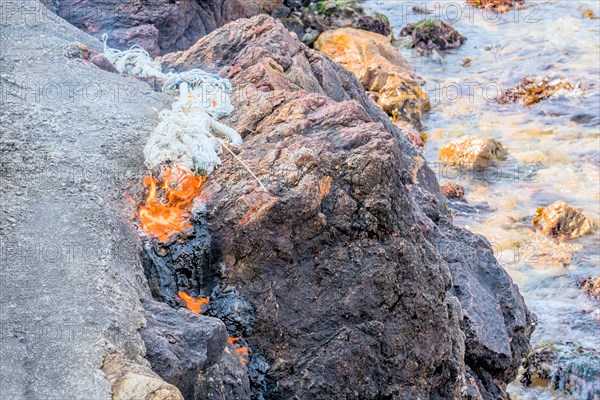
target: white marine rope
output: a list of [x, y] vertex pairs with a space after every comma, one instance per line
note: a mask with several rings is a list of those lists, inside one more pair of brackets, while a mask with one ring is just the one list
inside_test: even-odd
[[162, 164], [171, 164], [178, 165], [192, 171], [212, 173], [217, 166], [221, 165], [220, 155], [224, 146], [241, 147], [243, 138], [235, 130], [217, 121], [218, 119], [231, 114], [234, 110], [229, 97], [232, 87], [228, 80], [198, 69], [177, 73], [173, 72], [163, 73], [159, 63], [153, 60], [146, 50], [137, 45], [123, 51], [107, 47], [108, 34], [103, 36], [104, 54], [120, 73], [140, 77], [155, 77], [165, 81], [162, 90], [167, 93], [178, 93], [178, 98], [172, 105], [171, 110], [164, 110], [159, 113], [160, 122], [151, 135], [144, 149], [146, 165], [151, 169]]

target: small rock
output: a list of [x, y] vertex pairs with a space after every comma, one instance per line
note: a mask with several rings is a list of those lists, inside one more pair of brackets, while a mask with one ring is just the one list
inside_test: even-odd
[[519, 84], [505, 90], [497, 100], [498, 103], [505, 104], [515, 103], [521, 101], [523, 105], [528, 106], [539, 103], [541, 101], [548, 98], [553, 95], [562, 90], [573, 90], [573, 86], [565, 80], [561, 79], [550, 80], [549, 78], [537, 79], [538, 78], [527, 77]]
[[184, 400], [184, 398], [176, 387], [164, 381], [148, 367], [140, 365], [130, 361], [120, 354], [110, 354], [105, 359], [102, 368], [112, 388], [112, 399], [115, 400]]
[[563, 201], [559, 200], [544, 208], [539, 208], [536, 215], [533, 220], [534, 225], [540, 228], [541, 232], [548, 235], [556, 237], [576, 238], [584, 235], [592, 230], [593, 226], [592, 220], [586, 216], [580, 211], [569, 205]]
[[426, 20], [413, 24], [410, 23], [405, 26], [400, 33], [400, 36], [409, 36], [413, 39], [409, 45], [410, 48], [416, 48], [428, 53], [435, 49], [440, 50], [445, 50], [458, 48], [466, 41], [466, 37], [462, 35], [451, 25], [439, 20], [426, 19]]
[[500, 142], [494, 139], [488, 138], [468, 138], [451, 142], [442, 147], [439, 153], [439, 160], [450, 165], [470, 167], [478, 170], [482, 170], [488, 167], [495, 162], [503, 160], [507, 157], [507, 152]]
[[456, 200], [457, 199], [462, 199], [464, 196], [465, 190], [463, 186], [457, 183], [454, 183], [450, 182], [443, 185], [440, 188], [442, 192], [448, 199]]
[[594, 12], [590, 9], [585, 9], [582, 14], [584, 18], [591, 19], [597, 19], [600, 18], [596, 16]]
[[473, 60], [467, 57], [466, 57], [461, 60], [461, 66], [466, 68], [467, 67], [471, 66]]
[[593, 298], [600, 301], [600, 276], [593, 277], [595, 278], [590, 277], [581, 282], [581, 287], [584, 293]]
[[525, 2], [524, 0], [466, 0], [469, 4], [477, 8], [487, 9], [494, 11], [498, 13], [505, 13], [514, 8], [517, 7], [523, 6]]

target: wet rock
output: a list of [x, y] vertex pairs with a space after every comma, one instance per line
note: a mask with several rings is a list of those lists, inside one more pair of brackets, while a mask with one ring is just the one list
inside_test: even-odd
[[[482, 238], [452, 225], [438, 182], [420, 154], [383, 111], [371, 101], [353, 75], [323, 55], [304, 46], [279, 23], [263, 15], [249, 20], [238, 20], [206, 36], [188, 51], [162, 57], [163, 67], [184, 70], [198, 67], [228, 77], [241, 95], [234, 99], [236, 111], [225, 121], [244, 135], [244, 146], [239, 155], [270, 191], [266, 194], [235, 158], [225, 158], [223, 167], [211, 175], [206, 187], [208, 216], [213, 241], [211, 262], [225, 264], [230, 284], [254, 307], [256, 320], [249, 340], [261, 350], [266, 364], [255, 365], [266, 373], [261, 392], [265, 399], [319, 398], [353, 400], [436, 398], [459, 398], [466, 382], [466, 363], [472, 367], [474, 381], [484, 398], [507, 398], [502, 389], [516, 374], [516, 368], [528, 352], [534, 317], [528, 312], [515, 284], [495, 260], [489, 243]], [[259, 358], [252, 356], [249, 367]]]
[[112, 354], [105, 357], [102, 368], [105, 375], [112, 388], [112, 399], [115, 400], [185, 400], [180, 392], [175, 386], [168, 383], [163, 380], [147, 366], [143, 366], [130, 361], [122, 355], [118, 354]]
[[462, 199], [464, 196], [465, 190], [463, 186], [457, 183], [454, 183], [450, 182], [443, 185], [440, 188], [442, 192], [448, 199], [456, 200], [454, 199]]
[[439, 152], [439, 160], [450, 165], [467, 167], [477, 170], [482, 170], [488, 168], [494, 163], [505, 159], [508, 153], [499, 141], [489, 138], [467, 138], [453, 141], [443, 146]]
[[520, 381], [525, 386], [538, 386], [549, 387], [557, 391], [572, 395], [576, 398], [584, 400], [596, 400], [600, 395], [600, 354], [597, 350], [583, 347], [571, 342], [559, 342], [542, 346], [533, 351], [524, 361]]
[[249, 400], [251, 397], [250, 382], [249, 382], [247, 369], [240, 360], [233, 345], [228, 343], [224, 349], [221, 359], [215, 364], [200, 373], [195, 385], [195, 396], [190, 399], [197, 400]]
[[499, 13], [506, 13], [512, 9], [521, 7], [525, 4], [525, 0], [466, 0], [469, 4], [477, 8], [487, 9]]
[[410, 36], [412, 40], [409, 47], [418, 49], [428, 53], [435, 49], [438, 50], [446, 50], [458, 48], [466, 41], [466, 37], [462, 35], [451, 25], [439, 20], [427, 19], [417, 23], [410, 23], [405, 26], [400, 33], [400, 36]]
[[593, 225], [593, 221], [582, 213], [581, 211], [569, 205], [563, 201], [559, 200], [544, 208], [539, 208], [536, 215], [533, 220], [534, 225], [539, 228], [541, 232], [547, 235], [560, 238], [568, 238], [573, 239], [584, 235], [592, 231]]
[[600, 301], [600, 276], [592, 278], [592, 277], [586, 279], [581, 283], [581, 287], [584, 293], [593, 298]]
[[161, 0], [126, 2], [118, 0], [61, 0], [57, 3], [53, 0], [41, 0], [48, 8], [77, 27], [100, 39], [104, 33], [109, 35], [108, 46], [121, 49], [128, 48], [136, 44], [141, 46], [153, 56], [160, 54], [189, 48], [201, 37], [230, 21], [263, 13], [272, 13], [282, 5], [282, 0], [260, 0], [184, 1]]
[[225, 326], [220, 320], [194, 313], [184, 308], [176, 310], [165, 304], [151, 300], [144, 300], [142, 304], [147, 312], [147, 326], [139, 330], [140, 334], [146, 345], [147, 355], [153, 370], [164, 380], [178, 387], [185, 398], [196, 398], [196, 382], [199, 374], [207, 368], [215, 364], [221, 359], [228, 337]]
[[387, 113], [397, 119], [409, 122], [418, 128], [422, 127], [421, 118], [424, 112], [430, 108], [428, 97], [420, 87], [422, 82], [410, 65], [390, 43], [386, 37], [375, 33], [363, 31], [351, 28], [344, 28], [325, 32], [321, 35], [315, 44], [315, 48], [343, 66], [355, 75], [367, 91], [378, 93], [378, 105]]
[[541, 79], [529, 77], [524, 79], [521, 83], [505, 90], [497, 100], [501, 104], [509, 104], [519, 102], [526, 106], [530, 106], [538, 103], [562, 91], [568, 91], [573, 90], [573, 86], [565, 80], [561, 79], [557, 79], [551, 80], [548, 78]]

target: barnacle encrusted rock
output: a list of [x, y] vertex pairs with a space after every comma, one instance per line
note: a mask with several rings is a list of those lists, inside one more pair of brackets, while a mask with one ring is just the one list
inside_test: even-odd
[[349, 28], [343, 28], [322, 33], [315, 44], [315, 48], [343, 66], [355, 75], [366, 91], [378, 93], [377, 103], [384, 111], [390, 115], [414, 124], [418, 128], [422, 128], [421, 119], [424, 112], [430, 109], [429, 99], [426, 93], [421, 89], [422, 81], [411, 66], [390, 43], [387, 37], [375, 33]]
[[584, 235], [592, 231], [593, 225], [593, 221], [585, 215], [579, 210], [567, 204], [566, 202], [559, 200], [546, 207], [537, 209], [537, 214], [533, 220], [534, 225], [538, 227], [542, 233], [552, 236], [562, 238], [568, 238], [573, 239]]
[[495, 162], [503, 160], [507, 157], [507, 152], [500, 142], [494, 139], [488, 138], [469, 138], [456, 140], [448, 143], [441, 148], [439, 152], [439, 160], [450, 165], [468, 167], [478, 170], [482, 170], [489, 167]]

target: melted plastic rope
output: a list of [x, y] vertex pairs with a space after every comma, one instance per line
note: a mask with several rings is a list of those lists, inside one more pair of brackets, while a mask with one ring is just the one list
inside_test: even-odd
[[234, 109], [228, 94], [233, 90], [229, 81], [216, 75], [198, 69], [177, 73], [173, 72], [163, 73], [158, 62], [154, 61], [142, 47], [136, 45], [124, 51], [107, 47], [108, 34], [103, 35], [104, 54], [120, 73], [142, 77], [155, 77], [165, 81], [162, 89], [164, 93], [178, 94], [178, 98], [172, 105], [171, 110], [164, 110], [159, 113], [160, 122], [151, 135], [144, 149], [146, 163], [151, 169], [162, 164], [171, 164], [179, 165], [193, 171], [200, 171], [210, 175], [216, 167], [221, 165], [220, 155], [224, 146], [231, 151], [227, 146], [242, 147], [242, 139], [238, 132], [216, 120], [232, 113]]

